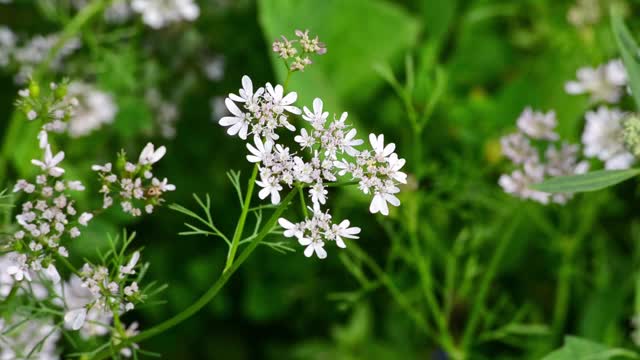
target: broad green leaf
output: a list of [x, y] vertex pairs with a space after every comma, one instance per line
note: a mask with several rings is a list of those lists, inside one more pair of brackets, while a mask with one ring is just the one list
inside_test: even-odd
[[623, 358], [630, 359], [637, 359], [638, 355], [631, 351], [622, 349], [610, 348], [604, 345], [580, 338], [571, 336], [566, 336], [564, 345], [559, 349], [554, 351], [543, 358], [542, 360], [574, 360], [578, 359], [583, 360], [598, 360], [619, 359]]
[[555, 177], [538, 184], [533, 185], [532, 188], [536, 190], [552, 193], [581, 192], [586, 192], [600, 190], [617, 184], [640, 174], [640, 169], [630, 169], [626, 170], [600, 170], [578, 175], [565, 176]]
[[327, 54], [315, 57], [314, 64], [302, 73], [297, 73], [292, 76], [289, 88], [298, 92], [300, 104], [309, 106], [315, 97], [322, 97], [328, 111], [343, 111], [338, 107], [344, 100], [361, 101], [367, 99], [384, 82], [373, 70], [373, 65], [383, 63], [397, 63], [416, 42], [419, 28], [418, 22], [400, 7], [389, 2], [380, 0], [328, 0], [324, 1], [306, 0], [260, 0], [259, 5], [259, 13], [260, 21], [265, 33], [266, 47], [270, 50], [273, 65], [280, 83], [286, 78], [286, 70], [281, 60], [271, 50], [271, 43], [282, 35], [293, 39], [295, 29], [309, 29], [312, 35], [318, 35], [321, 41], [327, 44]]
[[621, 18], [620, 15], [612, 11], [612, 29], [625, 67], [629, 78], [629, 84], [631, 88], [631, 92], [637, 107], [640, 111], [640, 50], [636, 42]]

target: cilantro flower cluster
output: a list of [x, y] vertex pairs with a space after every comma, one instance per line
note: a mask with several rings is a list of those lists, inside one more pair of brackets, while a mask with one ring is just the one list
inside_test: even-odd
[[44, 271], [47, 276], [56, 283], [61, 279], [54, 264], [56, 255], [68, 257], [68, 251], [62, 243], [66, 240], [76, 238], [81, 234], [80, 228], [87, 226], [94, 215], [90, 212], [80, 212], [76, 210], [72, 192], [85, 190], [82, 183], [78, 181], [65, 181], [61, 179], [65, 169], [59, 166], [64, 157], [64, 152], [52, 153], [51, 146], [47, 141], [47, 134], [43, 130], [40, 134], [40, 145], [44, 150], [44, 155], [42, 159], [35, 159], [31, 162], [41, 169], [41, 173], [35, 177], [35, 184], [22, 179], [18, 180], [13, 190], [16, 193], [26, 193], [27, 199], [21, 206], [21, 213], [15, 216], [20, 229], [14, 233], [12, 240], [9, 246], [19, 252], [13, 258], [14, 264], [8, 267], [7, 272], [18, 281], [26, 280], [31, 281], [30, 271], [39, 272]]
[[[551, 194], [532, 189], [531, 186], [541, 182], [547, 177], [561, 176], [585, 173], [589, 167], [587, 162], [579, 160], [579, 146], [559, 141], [559, 136], [555, 130], [557, 123], [554, 112], [543, 113], [526, 108], [517, 120], [518, 132], [507, 135], [501, 138], [502, 151], [505, 156], [510, 159], [517, 169], [510, 173], [501, 175], [498, 182], [505, 192], [523, 199], [529, 199], [544, 204], [552, 203], [565, 204], [574, 194], [567, 193]], [[540, 150], [544, 150], [542, 156]]]
[[[281, 36], [282, 41], [278, 40], [274, 41], [272, 45], [272, 50], [281, 58], [286, 62], [287, 66], [290, 71], [304, 71], [305, 68], [313, 63], [309, 55], [315, 54], [320, 55], [325, 54], [327, 50], [324, 43], [320, 42], [318, 36], [312, 38], [309, 34], [309, 30], [302, 31], [297, 29], [295, 32], [297, 39], [292, 40], [288, 40], [285, 36]], [[292, 59], [291, 63], [288, 62]]]
[[110, 163], [92, 166], [92, 170], [98, 172], [102, 184], [100, 192], [103, 196], [103, 209], [110, 208], [114, 203], [114, 197], [124, 212], [136, 217], [141, 215], [143, 210], [150, 215], [156, 207], [164, 203], [163, 194], [176, 189], [174, 184], [169, 184], [167, 178], [161, 180], [155, 177], [152, 171], [152, 166], [166, 154], [166, 149], [163, 145], [156, 149], [152, 143], [148, 143], [143, 149], [139, 156], [137, 163], [127, 161], [125, 152], [121, 152], [115, 167]]
[[136, 304], [143, 301], [138, 284], [131, 276], [136, 274], [136, 267], [140, 258], [140, 253], [136, 251], [132, 255], [127, 265], [120, 266], [115, 275], [104, 266], [85, 263], [80, 273], [81, 277], [72, 277], [67, 285], [69, 295], [65, 295], [65, 304], [67, 309], [64, 318], [66, 328], [82, 331], [86, 337], [106, 334], [109, 330], [108, 325], [111, 321], [115, 312], [118, 316], [134, 309]]
[[[297, 238], [299, 243], [306, 247], [305, 255], [309, 257], [315, 253], [319, 258], [325, 258], [327, 254], [324, 249], [325, 241], [334, 241], [340, 248], [345, 246], [343, 238], [355, 239], [360, 231], [358, 227], [352, 227], [347, 219], [334, 224], [331, 214], [322, 208], [328, 201], [328, 187], [342, 177], [357, 181], [362, 192], [372, 197], [370, 212], [389, 215], [389, 204], [399, 207], [400, 201], [396, 195], [400, 190], [398, 185], [406, 182], [406, 174], [400, 171], [406, 161], [395, 154], [395, 144], [384, 144], [384, 136], [371, 134], [369, 138], [371, 149], [363, 150], [358, 149], [365, 141], [356, 137], [357, 131], [347, 121], [348, 113], [330, 117], [328, 112], [324, 111], [322, 99], [314, 99], [312, 109], [305, 107], [301, 110], [294, 104], [298, 96], [294, 91], [285, 95], [283, 86], [269, 84], [254, 91], [253, 83], [247, 75], [242, 78], [243, 87], [238, 95], [232, 94], [224, 101], [232, 115], [220, 119], [219, 124], [230, 128], [226, 131], [231, 135], [237, 135], [245, 141], [252, 134], [252, 140], [246, 145], [249, 152], [247, 160], [258, 165], [259, 178], [255, 183], [261, 188], [258, 194], [260, 199], [270, 198], [272, 204], [280, 203], [282, 190], [297, 186], [308, 189], [307, 194], [313, 204], [310, 208], [313, 215], [298, 224], [282, 218], [278, 221], [285, 230], [285, 236]], [[302, 128], [293, 138], [299, 148], [294, 150], [278, 142], [280, 138], [278, 131], [283, 128], [291, 132], [297, 131], [290, 118], [299, 114], [309, 128]]]

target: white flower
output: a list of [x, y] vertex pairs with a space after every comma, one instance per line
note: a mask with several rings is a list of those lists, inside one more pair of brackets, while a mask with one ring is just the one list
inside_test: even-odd
[[311, 148], [315, 143], [315, 138], [309, 134], [305, 128], [300, 129], [300, 135], [295, 135], [294, 139], [301, 147], [303, 149], [307, 148]]
[[261, 180], [257, 180], [256, 184], [263, 188], [259, 191], [258, 195], [260, 199], [264, 199], [269, 196], [271, 196], [271, 201], [273, 205], [279, 204], [281, 198], [279, 193], [283, 188], [278, 182], [276, 178], [272, 177], [261, 177]]
[[11, 275], [17, 281], [22, 281], [24, 278], [28, 281], [32, 281], [26, 261], [27, 259], [25, 254], [21, 254], [16, 256], [12, 260], [12, 265], [8, 266], [6, 269], [7, 274]]
[[87, 212], [83, 212], [85, 213], [82, 213], [78, 220], [78, 223], [84, 226], [87, 226], [89, 221], [93, 218], [93, 214]]
[[295, 237], [299, 239], [303, 237], [303, 228], [301, 224], [295, 224], [283, 218], [278, 218], [278, 222], [285, 230], [283, 235], [286, 237]]
[[47, 132], [43, 130], [41, 130], [38, 135], [39, 145], [40, 149], [45, 149], [48, 144], [48, 139]]
[[234, 136], [237, 134], [241, 139], [246, 140], [248, 131], [249, 124], [251, 117], [250, 113], [245, 113], [238, 108], [238, 106], [230, 99], [228, 97], [225, 101], [225, 104], [233, 116], [228, 116], [224, 117], [219, 120], [219, 125], [227, 127], [228, 125], [227, 134]]
[[85, 136], [104, 125], [113, 123], [118, 109], [113, 97], [109, 94], [100, 90], [93, 85], [81, 82], [74, 82], [68, 85], [68, 96], [72, 97], [78, 100], [78, 106], [74, 107], [72, 115], [69, 120], [68, 125], [68, 132], [71, 137], [78, 137]]
[[38, 166], [52, 176], [57, 177], [61, 176], [64, 172], [64, 169], [56, 166], [64, 159], [64, 152], [60, 151], [53, 157], [51, 150], [50, 145], [47, 145], [45, 149], [44, 157], [43, 161], [37, 160], [31, 160], [32, 164]]
[[151, 165], [159, 161], [166, 153], [166, 149], [164, 146], [160, 146], [157, 150], [152, 143], [148, 143], [143, 149], [139, 157], [139, 164], [144, 165]]
[[290, 92], [285, 97], [284, 93], [284, 89], [282, 85], [276, 85], [275, 88], [268, 82], [265, 86], [267, 91], [271, 97], [271, 100], [273, 104], [275, 113], [279, 114], [286, 110], [291, 113], [298, 115], [302, 113], [300, 109], [292, 105], [297, 99], [297, 92]]
[[350, 220], [343, 220], [339, 225], [333, 224], [332, 229], [335, 236], [336, 245], [341, 248], [346, 248], [346, 245], [342, 239], [343, 238], [353, 239], [357, 239], [360, 237], [355, 236], [361, 232], [361, 229], [358, 227], [350, 227]]
[[595, 111], [590, 111], [585, 114], [586, 122], [584, 131], [582, 135], [582, 142], [584, 145], [584, 154], [589, 157], [596, 157], [605, 162], [606, 169], [625, 169], [630, 167], [634, 160], [633, 155], [625, 148], [622, 133], [622, 121], [624, 116], [623, 112], [617, 109], [611, 109], [601, 106]]
[[309, 238], [302, 238], [298, 240], [300, 244], [306, 247], [303, 254], [307, 257], [311, 257], [315, 253], [319, 259], [324, 259], [327, 257], [327, 253], [324, 247], [324, 243], [322, 240], [318, 239], [313, 240]]
[[525, 162], [538, 160], [538, 152], [531, 145], [529, 139], [525, 137], [522, 133], [519, 132], [504, 136], [500, 140], [502, 152], [507, 157], [516, 164], [524, 164]]
[[103, 165], [92, 165], [91, 169], [94, 171], [107, 172], [111, 172], [112, 168], [112, 164], [111, 163], [107, 163]]
[[546, 205], [549, 201], [551, 194], [530, 189], [530, 185], [541, 182], [544, 178], [544, 166], [538, 163], [532, 162], [527, 162], [524, 167], [524, 171], [518, 170], [509, 175], [502, 175], [499, 179], [499, 184], [505, 192], [524, 199], [530, 199]]
[[259, 136], [254, 136], [255, 148], [253, 145], [249, 144], [246, 145], [247, 149], [251, 152], [251, 155], [247, 155], [246, 157], [249, 162], [256, 163], [263, 162], [266, 156], [271, 155], [272, 149], [272, 142], [268, 140], [264, 142], [261, 140]]
[[59, 255], [65, 257], [66, 259], [69, 255], [68, 252], [66, 248], [62, 246], [61, 245], [58, 249], [58, 251]]
[[385, 157], [390, 155], [394, 152], [395, 148], [395, 143], [390, 143], [385, 146], [384, 143], [384, 135], [380, 133], [379, 137], [374, 134], [369, 134], [369, 138], [371, 146], [376, 153], [376, 154], [381, 155]]
[[67, 185], [70, 190], [79, 191], [84, 191], [85, 189], [84, 185], [79, 181], [69, 181], [68, 180]]
[[31, 121], [32, 121], [36, 119], [38, 115], [36, 111], [32, 110], [30, 110], [27, 114], [27, 119]]
[[169, 179], [165, 178], [161, 181], [156, 178], [152, 178], [152, 185], [158, 189], [162, 192], [170, 191], [174, 191], [176, 189], [175, 185], [171, 184], [168, 184], [168, 180]]
[[517, 121], [518, 128], [525, 134], [534, 139], [547, 140], [556, 140], [559, 138], [558, 134], [554, 130], [557, 125], [556, 116], [554, 111], [550, 111], [546, 113], [535, 111], [535, 112], [529, 107], [527, 107], [520, 116]]
[[80, 330], [84, 325], [87, 314], [87, 309], [83, 307], [82, 308], [74, 309], [69, 311], [65, 313], [64, 318], [65, 325], [75, 331]]
[[400, 205], [400, 200], [394, 195], [400, 191], [398, 187], [392, 186], [382, 189], [375, 193], [370, 205], [369, 209], [372, 214], [379, 212], [383, 215], [387, 216], [389, 214], [388, 203], [396, 207]]
[[387, 159], [389, 166], [389, 177], [395, 180], [400, 183], [405, 184], [407, 183], [407, 176], [405, 172], [398, 171], [403, 167], [407, 160], [397, 157], [399, 156], [395, 153], [391, 153]]
[[61, 278], [54, 264], [50, 264], [45, 270], [45, 275], [55, 284], [59, 283], [61, 279]]
[[233, 101], [237, 102], [244, 103], [249, 107], [255, 104], [257, 104], [258, 100], [264, 93], [264, 88], [261, 87], [257, 89], [255, 93], [253, 91], [253, 85], [251, 80], [248, 75], [244, 75], [241, 80], [243, 88], [239, 90], [239, 96], [234, 94], [229, 94], [229, 98]]
[[591, 100], [595, 102], [602, 101], [613, 103], [617, 103], [623, 94], [628, 81], [626, 70], [620, 59], [609, 62], [596, 68], [585, 67], [581, 68], [577, 71], [577, 81], [570, 81], [566, 83], [565, 88], [566, 92], [570, 94], [582, 94], [587, 93], [591, 94]]
[[143, 22], [155, 30], [166, 26], [172, 23], [183, 21], [193, 21], [199, 16], [200, 10], [197, 4], [192, 0], [133, 0], [131, 3], [132, 10], [142, 15]]
[[[361, 145], [365, 142], [361, 139], [355, 139], [357, 132], [356, 128], [352, 128], [344, 137], [340, 146], [351, 156], [357, 155], [358, 151], [353, 147]], [[343, 116], [347, 115], [343, 112]]]
[[123, 266], [120, 267], [119, 272], [119, 278], [123, 278], [127, 275], [131, 275], [136, 273], [134, 269], [138, 262], [140, 258], [140, 253], [137, 251], [132, 254], [132, 255], [127, 265]]
[[315, 203], [325, 204], [326, 202], [326, 196], [328, 192], [321, 182], [317, 182], [310, 188], [309, 193], [312, 199], [312, 202]]
[[302, 116], [303, 119], [310, 122], [314, 128], [322, 128], [328, 117], [330, 112], [323, 112], [323, 101], [319, 98], [315, 98], [313, 101], [313, 111], [306, 107], [303, 108], [304, 112]]

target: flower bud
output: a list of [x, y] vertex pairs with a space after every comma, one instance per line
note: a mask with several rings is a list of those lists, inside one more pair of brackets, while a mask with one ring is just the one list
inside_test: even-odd
[[625, 145], [634, 156], [640, 157], [640, 117], [636, 114], [630, 114], [623, 122], [623, 137]]
[[38, 98], [40, 94], [40, 88], [36, 81], [31, 80], [29, 86], [29, 92], [33, 98]]
[[56, 100], [62, 100], [67, 94], [67, 85], [68, 84], [64, 83], [59, 85], [54, 89], [54, 95]]

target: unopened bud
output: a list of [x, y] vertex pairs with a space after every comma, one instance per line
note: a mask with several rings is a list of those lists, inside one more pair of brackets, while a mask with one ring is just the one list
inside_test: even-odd
[[623, 120], [623, 137], [625, 145], [634, 156], [640, 157], [640, 117], [636, 114], [630, 114], [627, 118]]

